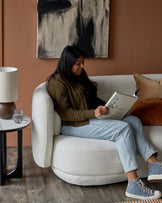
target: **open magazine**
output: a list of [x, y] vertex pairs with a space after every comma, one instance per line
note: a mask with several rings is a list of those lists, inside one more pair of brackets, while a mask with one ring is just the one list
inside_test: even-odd
[[137, 100], [138, 99], [137, 95], [139, 92], [141, 88], [139, 88], [135, 93], [134, 95], [129, 95], [117, 92], [114, 92], [110, 99], [108, 101], [105, 105], [106, 106], [109, 108], [109, 113], [107, 115], [103, 115], [97, 118], [100, 119], [115, 119], [119, 120], [123, 118], [128, 112], [133, 105]]

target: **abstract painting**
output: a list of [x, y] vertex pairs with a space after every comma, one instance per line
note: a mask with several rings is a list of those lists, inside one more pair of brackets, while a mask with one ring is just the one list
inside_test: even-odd
[[37, 37], [37, 58], [59, 58], [61, 53], [63, 49], [66, 45], [77, 45], [85, 53], [86, 57], [91, 58], [108, 58], [108, 50], [109, 28], [109, 11], [110, 13], [109, 4], [109, 0], [38, 0], [38, 14]]

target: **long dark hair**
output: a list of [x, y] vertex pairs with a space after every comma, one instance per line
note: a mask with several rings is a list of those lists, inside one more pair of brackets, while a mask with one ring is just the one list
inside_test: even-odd
[[57, 66], [56, 70], [52, 74], [49, 78], [48, 81], [58, 73], [64, 77], [68, 82], [71, 82], [77, 84], [82, 89], [86, 92], [88, 93], [92, 92], [96, 94], [96, 87], [95, 83], [91, 82], [83, 68], [81, 75], [77, 76], [72, 73], [71, 68], [79, 57], [82, 56], [84, 57], [85, 56], [84, 52], [74, 45], [70, 46], [69, 45], [65, 47], [62, 52], [59, 60]]

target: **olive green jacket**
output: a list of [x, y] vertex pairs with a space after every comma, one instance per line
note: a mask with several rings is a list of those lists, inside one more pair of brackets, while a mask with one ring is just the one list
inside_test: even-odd
[[73, 126], [80, 126], [85, 125], [89, 123], [89, 119], [94, 118], [95, 118], [94, 109], [90, 110], [88, 110], [87, 102], [84, 94], [82, 90], [77, 86], [73, 84], [73, 85], [69, 82], [64, 79], [60, 74], [56, 74], [55, 77], [50, 79], [47, 84], [47, 90], [53, 100], [55, 109], [59, 115], [62, 121], [62, 125]]

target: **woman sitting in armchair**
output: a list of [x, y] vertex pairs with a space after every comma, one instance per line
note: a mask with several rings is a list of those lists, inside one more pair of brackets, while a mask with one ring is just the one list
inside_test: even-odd
[[138, 166], [136, 160], [136, 153], [138, 152], [148, 164], [149, 168], [148, 181], [153, 181], [162, 180], [162, 163], [157, 161], [156, 157], [158, 153], [151, 144], [147, 142], [144, 136], [141, 122], [136, 116], [125, 116], [122, 120], [102, 119], [98, 119], [96, 118], [109, 113], [109, 109], [103, 105], [106, 103], [97, 97], [97, 89], [96, 84], [90, 81], [84, 69], [84, 61], [85, 59], [84, 54], [77, 46], [66, 46], [63, 51], [59, 60], [56, 71], [48, 78], [47, 90], [53, 99], [56, 110], [62, 121], [61, 133], [71, 136], [75, 136], [94, 139], [109, 140], [115, 142], [117, 147], [122, 164], [128, 180], [128, 185], [126, 191], [126, 196], [139, 199], [157, 199], [161, 197], [161, 192], [159, 191], [153, 190], [145, 186], [143, 182], [138, 178], [137, 173]]

